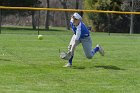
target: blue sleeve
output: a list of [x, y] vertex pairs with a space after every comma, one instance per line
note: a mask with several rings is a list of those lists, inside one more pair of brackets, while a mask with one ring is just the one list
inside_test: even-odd
[[70, 22], [70, 25], [74, 33], [75, 35], [76, 33], [76, 28], [72, 22]]

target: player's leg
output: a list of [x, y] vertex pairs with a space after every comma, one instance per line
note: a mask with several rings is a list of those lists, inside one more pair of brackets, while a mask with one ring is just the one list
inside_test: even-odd
[[92, 41], [90, 37], [86, 37], [83, 39], [81, 39], [81, 41], [83, 48], [85, 54], [88, 59], [91, 59], [94, 55], [95, 53], [99, 51], [99, 47], [96, 46], [93, 50], [92, 47]]
[[85, 54], [87, 58], [91, 59], [93, 55], [91, 51], [92, 49], [92, 42], [90, 37], [86, 37], [82, 39], [81, 40], [81, 41], [83, 48]]
[[98, 43], [96, 47], [100, 49], [98, 49], [99, 51], [99, 52], [103, 57], [104, 55], [104, 50]]
[[72, 62], [74, 55], [72, 55], [70, 59], [69, 59], [67, 64], [62, 67], [71, 67], [72, 66]]
[[94, 54], [97, 52], [99, 52], [103, 57], [104, 55], [104, 51], [102, 47], [98, 44], [96, 46], [92, 51], [93, 55]]

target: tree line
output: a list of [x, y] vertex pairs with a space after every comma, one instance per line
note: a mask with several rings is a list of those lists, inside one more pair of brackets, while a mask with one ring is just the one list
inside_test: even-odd
[[[31, 16], [32, 24], [33, 29], [37, 29], [36, 28], [39, 23], [39, 21], [41, 21], [40, 24], [44, 25], [45, 29], [48, 30], [50, 25], [54, 26], [66, 26], [68, 30], [70, 29], [69, 22], [71, 14], [71, 13], [66, 12], [62, 12], [46, 11], [33, 11], [27, 10], [29, 11], [25, 10], [2, 10], [2, 14], [3, 18], [5, 18], [10, 15], [14, 15], [20, 17], [18, 16], [22, 17], [26, 17], [24, 16], [28, 17]], [[78, 9], [82, 7], [82, 0], [81, 1], [79, 0], [74, 0], [70, 1], [66, 0], [14, 0], [14, 3], [13, 0], [0, 0], [0, 5], [3, 6], [9, 6], [26, 7], [45, 7], [49, 8], [53, 7], [58, 8], [62, 8], [66, 9], [69, 8]], [[57, 23], [60, 23], [61, 21], [61, 24], [60, 25]], [[80, 4], [81, 6], [78, 5]]]
[[[130, 29], [130, 25], [133, 25], [134, 29], [133, 27], [133, 33], [140, 33], [140, 25], [139, 27], [140, 23], [139, 21], [140, 19], [140, 15], [132, 15], [134, 16], [133, 20], [133, 24], [130, 23], [131, 19], [131, 15], [121, 14], [116, 14], [100, 13], [88, 13], [86, 16], [88, 20], [86, 21], [91, 24], [94, 28], [94, 30], [99, 31], [109, 32], [124, 33], [129, 33]], [[132, 0], [85, 0], [84, 5], [85, 9], [89, 9], [102, 10], [119, 11], [132, 11], [131, 9], [132, 7]], [[139, 11], [140, 11], [140, 2], [139, 4], [139, 8], [137, 9], [135, 9], [135, 4], [134, 7], [133, 11]], [[138, 5], [138, 0], [134, 0], [134, 3]], [[123, 6], [124, 10], [122, 8]], [[90, 22], [89, 20], [90, 18]]]
[[[57, 8], [61, 8], [68, 9], [66, 8], [79, 9], [90, 9], [90, 10], [94, 9], [101, 10], [122, 11], [121, 7], [124, 1], [130, 1], [130, 3], [132, 3], [131, 0], [14, 0], [14, 3], [13, 0], [0, 0], [0, 5], [2, 6], [6, 6], [33, 7], [38, 7]], [[130, 24], [130, 15], [115, 14], [101, 13], [85, 13], [83, 14], [82, 12], [79, 14], [83, 15], [83, 19], [86, 24], [92, 26], [94, 30], [94, 31], [98, 31], [109, 32], [107, 31], [114, 32], [122, 32], [124, 33], [129, 32]], [[2, 14], [4, 18], [5, 17], [11, 15], [18, 15], [21, 17], [29, 17], [30, 15], [30, 19], [32, 24], [33, 29], [37, 29], [36, 28], [39, 23], [39, 21], [41, 21], [40, 25], [44, 25], [44, 27], [47, 31], [49, 28], [49, 26], [65, 26], [69, 31], [70, 27], [69, 24], [70, 16], [73, 14], [68, 12], [63, 12], [45, 11], [28, 11], [10, 10], [2, 10]], [[140, 33], [139, 29], [140, 29], [138, 20], [140, 20], [140, 19], [139, 15], [135, 15], [135, 19], [134, 17], [135, 23], [134, 32], [136, 33]], [[40, 13], [40, 17], [39, 15]]]

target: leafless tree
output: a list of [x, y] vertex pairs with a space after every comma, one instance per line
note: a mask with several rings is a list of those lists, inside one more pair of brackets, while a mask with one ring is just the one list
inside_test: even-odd
[[[46, 15], [45, 24], [45, 29], [48, 30], [49, 28], [49, 11], [46, 11]], [[49, 8], [50, 7], [50, 3], [49, 5], [50, 1], [51, 0], [46, 0], [46, 7]]]
[[30, 12], [33, 14], [31, 14], [32, 16], [32, 26], [35, 31], [36, 28], [36, 24], [37, 26], [36, 22], [35, 13], [35, 11]]
[[1, 25], [2, 21], [2, 10], [0, 10], [0, 35], [1, 33], [1, 27], [2, 23]]
[[[65, 12], [66, 25], [68, 30], [70, 30], [69, 17], [68, 12]], [[60, 0], [61, 3], [64, 9], [67, 9], [67, 0]]]
[[[79, 9], [79, 0], [76, 0], [76, 4], [75, 9]], [[83, 12], [79, 12], [79, 13], [83, 18]]]

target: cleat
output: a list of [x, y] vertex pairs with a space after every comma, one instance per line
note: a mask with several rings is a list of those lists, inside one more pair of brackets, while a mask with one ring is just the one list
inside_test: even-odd
[[96, 47], [99, 47], [99, 52], [103, 57], [104, 55], [104, 51], [102, 47], [101, 47], [98, 43]]
[[64, 67], [71, 67], [73, 66], [69, 63], [63, 66]]

